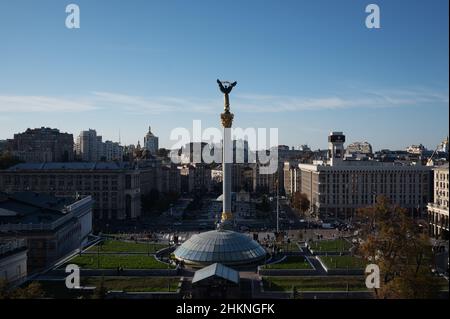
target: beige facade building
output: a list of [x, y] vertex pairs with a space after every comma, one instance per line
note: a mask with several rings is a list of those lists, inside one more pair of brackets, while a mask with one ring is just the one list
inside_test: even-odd
[[408, 210], [413, 217], [421, 217], [425, 211], [431, 196], [431, 168], [426, 166], [411, 164], [388, 163], [366, 160], [344, 160], [344, 148], [345, 136], [340, 132], [331, 132], [329, 138], [329, 160], [316, 162], [312, 164], [298, 164], [301, 172], [301, 179], [300, 186], [301, 192], [307, 195], [311, 203], [311, 213], [324, 220], [348, 220], [354, 217], [357, 209], [371, 205], [375, 202], [377, 196], [383, 195], [389, 198], [393, 202]]
[[35, 163], [19, 164], [7, 170], [0, 170], [0, 189], [9, 192], [30, 191], [49, 194], [59, 197], [82, 195], [91, 195], [95, 202], [93, 210], [94, 220], [100, 221], [133, 219], [139, 217], [141, 213], [140, 171], [135, 169], [124, 163], [107, 163], [103, 162], [91, 163], [71, 162], [73, 163]]
[[68, 133], [63, 133], [56, 129], [41, 127], [42, 128], [28, 129], [22, 133], [14, 134], [14, 138], [8, 141], [8, 147], [12, 154], [21, 160], [21, 161], [34, 163], [37, 162], [64, 162], [73, 161], [74, 157], [73, 149], [74, 147], [73, 135]]
[[284, 186], [285, 192], [288, 197], [292, 196], [295, 192], [300, 191], [301, 187], [301, 176], [299, 166], [299, 161], [287, 161], [285, 162], [284, 163], [284, 169], [283, 167], [284, 175]]
[[430, 235], [436, 238], [448, 240], [449, 238], [449, 165], [447, 164], [442, 166], [433, 168], [434, 176], [433, 186], [434, 190], [434, 201], [428, 204], [428, 216], [430, 232]]

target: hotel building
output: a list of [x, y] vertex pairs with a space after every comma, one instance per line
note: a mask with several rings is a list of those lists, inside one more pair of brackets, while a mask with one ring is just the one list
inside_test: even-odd
[[428, 204], [428, 215], [430, 234], [433, 238], [448, 240], [449, 238], [449, 165], [447, 164], [433, 169], [434, 175], [434, 201]]
[[412, 217], [422, 217], [431, 198], [431, 186], [432, 176], [430, 167], [412, 163], [386, 163], [369, 160], [344, 159], [345, 148], [344, 150], [345, 135], [341, 132], [333, 132], [329, 134], [328, 161], [316, 161], [312, 164], [298, 164], [301, 176], [300, 185], [296, 187], [307, 195], [311, 203], [310, 212], [317, 217], [324, 220], [347, 220], [354, 217], [357, 209], [372, 205], [375, 201], [377, 196], [383, 195], [387, 197], [393, 202], [408, 210]]

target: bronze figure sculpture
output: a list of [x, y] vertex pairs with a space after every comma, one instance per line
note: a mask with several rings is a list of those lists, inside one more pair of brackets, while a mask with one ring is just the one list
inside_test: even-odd
[[227, 81], [221, 81], [218, 79], [217, 78], [217, 82], [221, 91], [224, 95], [224, 105], [225, 113], [230, 113], [229, 108], [230, 104], [229, 103], [229, 93], [231, 93], [232, 89], [236, 86], [237, 82], [236, 81], [232, 83], [231, 83]]

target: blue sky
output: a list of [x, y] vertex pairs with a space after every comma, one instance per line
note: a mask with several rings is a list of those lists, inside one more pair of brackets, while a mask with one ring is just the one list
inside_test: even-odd
[[[77, 135], [80, 130], [94, 128], [106, 139], [118, 140], [120, 130], [123, 143], [141, 143], [149, 125], [160, 138], [160, 145], [168, 147], [175, 143], [169, 140], [170, 131], [176, 127], [192, 128], [192, 120], [202, 120], [202, 127], [218, 126], [223, 100], [215, 82], [217, 78], [239, 81], [232, 94], [231, 106], [235, 116], [234, 126], [243, 127], [278, 127], [280, 143], [295, 146], [307, 143], [314, 148], [325, 148], [329, 130], [344, 131], [348, 141], [369, 141], [375, 149], [388, 148], [402, 149], [408, 145], [422, 143], [432, 149], [448, 134], [449, 98], [448, 1], [366, 0], [282, 0], [215, 1], [157, 0], [75, 0], [71, 1], [53, 0], [30, 1], [18, 0], [0, 0], [0, 139], [11, 138], [13, 134], [29, 127], [51, 126]], [[81, 29], [71, 31], [65, 27], [65, 6], [72, 2], [78, 4], [81, 11]], [[381, 11], [381, 29], [366, 29], [365, 24], [365, 6], [371, 3], [379, 4]]]

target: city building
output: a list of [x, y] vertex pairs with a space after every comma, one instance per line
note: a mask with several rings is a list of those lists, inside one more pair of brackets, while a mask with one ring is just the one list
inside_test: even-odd
[[122, 161], [124, 154], [124, 147], [120, 145], [120, 143], [109, 141], [102, 142], [102, 136], [98, 135], [97, 134], [96, 130], [90, 129], [87, 131], [81, 131], [77, 139], [75, 146], [75, 151], [79, 159], [86, 162], [107, 161]]
[[180, 172], [176, 165], [172, 164], [163, 164], [161, 167], [161, 171], [158, 185], [160, 192], [169, 193], [177, 193], [177, 194], [181, 193], [181, 177]]
[[303, 156], [307, 153], [311, 152], [308, 148], [302, 149], [295, 150], [294, 147], [290, 148], [289, 146], [283, 145], [279, 145], [278, 148], [278, 157], [279, 161], [281, 161], [297, 159]]
[[306, 152], [312, 152], [310, 147], [306, 144], [302, 144], [304, 145], [300, 145], [298, 149], [301, 151]]
[[423, 152], [427, 150], [422, 144], [418, 144], [420, 145], [412, 145], [406, 148], [406, 151], [409, 153], [419, 155], [423, 153]]
[[[8, 240], [0, 240], [0, 280], [4, 280], [8, 283], [19, 283], [27, 277], [27, 250], [26, 241], [23, 239], [12, 239]], [[1, 211], [0, 214], [1, 217]]]
[[366, 142], [355, 142], [350, 144], [349, 144], [346, 149], [346, 153], [349, 154], [364, 154], [369, 155], [373, 154], [372, 147], [370, 143]]
[[286, 161], [285, 160], [283, 169], [284, 173], [284, 188], [286, 196], [291, 196], [295, 193], [301, 190], [301, 178], [300, 170], [298, 166], [300, 162], [297, 160], [292, 160], [290, 161]]
[[144, 138], [144, 148], [150, 152], [150, 154], [155, 155], [157, 154], [159, 147], [159, 138], [154, 135], [151, 131], [151, 127], [149, 125], [149, 129], [148, 132]]
[[139, 171], [140, 179], [140, 191], [142, 195], [149, 194], [153, 189], [163, 193], [181, 193], [181, 180], [180, 171], [176, 165], [172, 163], [163, 163], [161, 159], [150, 155], [147, 150], [143, 150], [147, 154], [146, 158], [142, 158], [135, 161], [135, 169]]
[[439, 145], [437, 150], [439, 151], [437, 152], [448, 153], [449, 151], [449, 137], [447, 136]]
[[[257, 163], [252, 165], [252, 173], [253, 187], [252, 191], [256, 193], [267, 193], [272, 194], [276, 193], [277, 187], [277, 183], [278, 177], [280, 181], [284, 181], [283, 175], [280, 176], [280, 171], [283, 171], [284, 165], [283, 163], [279, 163], [279, 167], [281, 165], [275, 173], [269, 174], [263, 174], [260, 167], [264, 166]], [[279, 187], [283, 187], [283, 182], [281, 182]]]
[[180, 166], [181, 184], [181, 188], [182, 192], [190, 193], [195, 192], [211, 192], [211, 179], [212, 179], [210, 166], [200, 163], [196, 164], [188, 164]]
[[422, 217], [431, 196], [430, 190], [432, 177], [430, 167], [415, 163], [380, 162], [371, 160], [352, 160], [343, 158], [345, 137], [342, 132], [331, 132], [329, 138], [328, 161], [316, 161], [312, 164], [299, 164], [301, 179], [300, 186], [301, 192], [306, 194], [311, 203], [310, 212], [321, 219], [338, 219], [347, 220], [355, 216], [356, 210], [373, 204], [379, 195], [385, 195], [393, 202], [407, 209], [411, 216]]
[[448, 163], [445, 165], [433, 168], [434, 178], [433, 184], [434, 186], [434, 201], [428, 204], [428, 217], [430, 232], [431, 236], [438, 239], [449, 240], [449, 167]]
[[127, 163], [105, 162], [73, 162], [71, 163], [25, 163], [16, 165], [6, 170], [0, 170], [0, 189], [10, 192], [27, 191], [50, 194], [59, 197], [82, 195], [91, 195], [95, 202], [93, 209], [94, 220], [98, 223], [111, 220], [123, 220], [134, 219], [140, 216], [141, 212], [140, 171], [131, 164]]
[[88, 237], [92, 231], [92, 209], [93, 201], [90, 196], [71, 198], [64, 198], [30, 192], [20, 192], [18, 193], [0, 193], [0, 239], [4, 240], [17, 238], [24, 239], [28, 248], [27, 269], [28, 273], [51, 266], [55, 262], [67, 255], [87, 242]]
[[[239, 192], [231, 192], [231, 208], [233, 212], [234, 219], [238, 225], [241, 221], [245, 221], [244, 222], [250, 219], [256, 219], [256, 204], [252, 201], [248, 192], [243, 190]], [[217, 199], [213, 199], [210, 201], [209, 212], [213, 212], [215, 216], [220, 216], [222, 211], [223, 195], [220, 195]]]
[[26, 162], [65, 162], [72, 161], [74, 157], [73, 150], [74, 146], [73, 135], [68, 133], [62, 133], [57, 129], [41, 127], [42, 128], [28, 129], [22, 133], [14, 134], [14, 138], [8, 141], [8, 149], [12, 154], [20, 160]]
[[113, 161], [123, 161], [124, 149], [118, 142], [113, 142], [108, 140], [103, 143], [102, 144], [101, 156], [100, 160]]
[[102, 136], [98, 136], [96, 130], [90, 129], [86, 131], [81, 131], [77, 139], [75, 147], [76, 153], [79, 158], [83, 161], [88, 162], [95, 162], [100, 160], [102, 155]]
[[[232, 186], [231, 187], [233, 192], [240, 192], [241, 190], [248, 191], [253, 191], [253, 169], [251, 164], [239, 163], [231, 163]], [[222, 165], [219, 165], [211, 169], [211, 183], [215, 184], [216, 188], [222, 183], [223, 179], [223, 172]]]
[[6, 140], [0, 140], [0, 155], [5, 151], [7, 150], [8, 146], [8, 141]]

